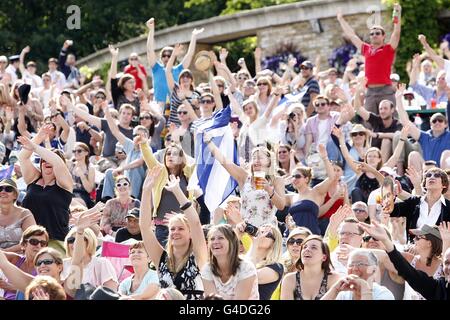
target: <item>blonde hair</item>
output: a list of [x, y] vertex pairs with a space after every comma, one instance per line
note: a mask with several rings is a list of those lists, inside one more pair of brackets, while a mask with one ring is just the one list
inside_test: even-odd
[[173, 251], [173, 246], [170, 234], [170, 228], [173, 223], [178, 222], [182, 223], [188, 229], [190, 234], [190, 226], [188, 221], [184, 214], [177, 214], [170, 218], [168, 226], [169, 228], [169, 235], [167, 245], [167, 266], [169, 270], [173, 273], [177, 273], [183, 269], [188, 261], [189, 257], [193, 250], [192, 240], [190, 239], [189, 247], [181, 260], [177, 263], [176, 263]]
[[271, 224], [266, 224], [262, 226], [259, 228], [266, 226], [270, 227], [271, 231], [270, 231], [274, 237], [275, 238], [274, 242], [266, 255], [264, 259], [256, 264], [256, 268], [258, 269], [275, 263], [279, 263], [281, 259], [282, 251], [282, 237], [281, 233], [278, 228], [278, 227]]
[[[93, 257], [95, 255], [97, 246], [98, 244], [97, 238], [93, 231], [89, 228], [85, 228], [87, 229], [84, 229], [84, 238], [87, 242], [87, 246], [86, 250], [89, 255], [89, 256]], [[75, 234], [77, 230], [77, 228], [72, 228], [67, 235], [64, 241], [64, 247], [66, 251], [66, 255], [69, 257], [72, 257], [73, 252], [69, 251], [68, 242], [67, 243], [68, 238], [75, 236]]]

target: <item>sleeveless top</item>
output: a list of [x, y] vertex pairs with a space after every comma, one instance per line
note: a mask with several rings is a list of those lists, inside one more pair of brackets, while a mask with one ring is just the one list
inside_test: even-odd
[[[408, 282], [405, 281], [405, 287], [404, 300], [426, 300], [421, 294], [417, 292], [410, 286]], [[442, 277], [444, 277], [442, 266], [442, 264], [439, 264], [439, 265], [435, 272], [433, 276], [433, 278], [437, 280]], [[416, 264], [419, 259], [419, 257], [418, 256], [414, 256], [413, 260], [409, 263], [412, 267], [416, 268]]]
[[168, 288], [170, 287], [175, 288], [181, 292], [185, 296], [187, 300], [199, 300], [203, 298], [203, 283], [201, 279], [200, 271], [196, 263], [194, 254], [192, 252], [190, 255], [185, 266], [179, 272], [175, 274], [170, 271], [168, 267], [168, 256], [166, 251], [163, 251], [160, 260], [158, 268], [158, 272], [161, 288]]
[[[7, 300], [24, 300], [24, 293], [20, 291], [5, 291], [4, 295], [2, 296]], [[25, 256], [20, 256], [20, 257], [16, 263], [15, 266], [18, 268], [20, 268], [24, 262], [25, 262], [26, 258]], [[33, 269], [31, 273], [32, 276], [37, 276], [37, 272], [36, 269]]]
[[303, 226], [309, 228], [312, 232], [314, 234], [320, 235], [321, 233], [318, 222], [319, 206], [314, 202], [310, 200], [306, 199], [301, 200], [297, 201], [289, 208], [289, 212], [295, 222], [297, 227]]
[[28, 185], [26, 195], [23, 201], [23, 207], [28, 209], [32, 212], [37, 224], [45, 227], [49, 234], [50, 240], [56, 240], [63, 241], [69, 230], [69, 208], [73, 194], [57, 185], [57, 183], [50, 185], [44, 187], [36, 183], [40, 178]]
[[1, 249], [5, 249], [17, 244], [19, 244], [22, 236], [23, 231], [21, 226], [24, 219], [30, 216], [31, 216], [31, 214], [27, 214], [27, 215], [19, 219], [15, 222], [14, 223], [4, 227], [0, 225], [0, 247]]
[[405, 283], [398, 283], [396, 282], [390, 277], [389, 272], [386, 268], [383, 273], [381, 279], [380, 284], [390, 290], [394, 296], [395, 300], [403, 300], [404, 295], [405, 291]]
[[[302, 295], [301, 282], [300, 272], [298, 270], [296, 273], [296, 284], [294, 292], [294, 300], [304, 300]], [[328, 275], [324, 274], [320, 287], [319, 292], [315, 298], [313, 299], [315, 300], [319, 300], [326, 294], [327, 290], [327, 285]]]
[[277, 208], [273, 205], [269, 194], [264, 190], [256, 190], [253, 186], [251, 182], [251, 176], [249, 176], [246, 181], [242, 189], [241, 194], [242, 201], [241, 210], [241, 214], [243, 219], [249, 223], [257, 227], [267, 224], [277, 225], [277, 221], [276, 214]]
[[259, 300], [270, 300], [273, 293], [278, 286], [282, 279], [284, 271], [284, 266], [280, 263], [274, 263], [272, 264], [264, 266], [275, 271], [278, 275], [278, 279], [272, 282], [263, 284], [258, 284], [259, 298]]

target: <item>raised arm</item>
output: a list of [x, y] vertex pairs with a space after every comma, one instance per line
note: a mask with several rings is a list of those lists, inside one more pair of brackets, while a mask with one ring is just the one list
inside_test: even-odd
[[400, 4], [396, 3], [395, 3], [393, 7], [394, 12], [396, 12], [398, 16], [398, 20], [394, 22], [394, 26], [392, 34], [390, 39], [390, 43], [391, 47], [395, 50], [398, 46], [400, 40], [401, 26], [401, 8]]
[[157, 61], [157, 59], [154, 49], [155, 51], [154, 38], [154, 30], [155, 22], [154, 18], [150, 18], [146, 23], [147, 29], [148, 27], [147, 46], [147, 58], [150, 68], [154, 68], [153, 67]]
[[118, 48], [114, 48], [114, 46], [110, 44], [109, 46], [109, 50], [111, 54], [111, 64], [106, 85], [105, 88], [106, 93], [107, 91], [108, 99], [112, 99], [111, 84], [111, 79], [115, 78], [117, 74], [117, 66], [119, 50]]
[[27, 46], [26, 47], [22, 49], [19, 60], [19, 68], [21, 75], [22, 73], [22, 78], [23, 78], [26, 71], [25, 65], [24, 60], [25, 62], [25, 55], [29, 53], [30, 52], [30, 48], [31, 47]]
[[214, 98], [215, 106], [216, 106], [215, 110], [217, 111], [223, 109], [223, 103], [221, 97], [220, 92], [214, 78], [212, 71], [209, 71], [209, 80], [212, 91]]
[[158, 267], [160, 260], [162, 254], [164, 250], [162, 246], [159, 243], [156, 237], [152, 228], [152, 190], [155, 185], [157, 177], [162, 172], [163, 168], [159, 166], [156, 166], [149, 170], [149, 171], [143, 185], [141, 206], [140, 209], [141, 213], [139, 221], [139, 225], [146, 250], [148, 253], [150, 258], [154, 264]]
[[333, 180], [335, 175], [333, 167], [329, 159], [328, 160], [328, 155], [324, 144], [318, 144], [318, 150], [319, 154], [324, 162], [326, 170], [327, 176], [327, 178], [313, 188], [314, 191], [320, 194], [326, 194]]
[[370, 112], [366, 110], [362, 104], [362, 98], [364, 94], [365, 88], [362, 86], [365, 86], [365, 81], [359, 83], [355, 93], [355, 97], [353, 101], [353, 105], [357, 114], [365, 121], [368, 121], [370, 117]]
[[420, 70], [421, 56], [418, 54], [414, 54], [412, 61], [412, 65], [411, 72], [409, 76], [410, 82], [409, 80], [409, 85], [412, 86], [414, 86], [417, 82], [419, 76]]
[[444, 58], [437, 54], [430, 46], [427, 41], [426, 36], [425, 36], [422, 34], [421, 33], [418, 37], [419, 42], [420, 41], [428, 55], [433, 61], [435, 61], [439, 68], [443, 70], [445, 62]]
[[69, 107], [74, 111], [74, 113], [82, 119], [90, 124], [95, 126], [100, 129], [101, 127], [101, 118], [95, 116], [86, 111], [77, 104]]
[[192, 238], [193, 250], [197, 264], [201, 270], [207, 262], [208, 258], [206, 241], [203, 232], [201, 223], [199, 217], [199, 215], [181, 189], [179, 185], [179, 178], [171, 175], [169, 179], [169, 182], [165, 188], [167, 190], [173, 193], [181, 207], [190, 203], [190, 205], [183, 212], [189, 223], [191, 238]]
[[362, 47], [363, 41], [358, 37], [353, 29], [345, 20], [340, 10], [339, 10], [337, 14], [337, 19], [344, 33], [351, 41], [356, 47], [359, 51]]
[[[49, 163], [53, 166], [53, 171], [55, 175], [56, 181], [59, 186], [69, 192], [73, 192], [73, 180], [68, 168], [66, 164], [57, 154], [52, 151], [38, 145], [29, 139], [22, 136], [17, 139], [23, 146], [23, 148], [27, 149], [36, 153], [45, 161]], [[20, 153], [19, 158], [20, 160]]]
[[113, 136], [118, 140], [120, 144], [125, 145], [126, 141], [129, 140], [124, 134], [120, 131], [115, 119], [112, 116], [110, 112], [109, 107], [106, 101], [103, 101], [101, 105], [103, 112], [104, 110], [105, 118], [106, 120]]
[[204, 141], [208, 146], [211, 153], [214, 157], [227, 171], [238, 183], [241, 186], [243, 186], [248, 175], [246, 171], [241, 167], [235, 164], [229, 159], [226, 158], [212, 141], [212, 137], [208, 133], [204, 133], [204, 138], [203, 136]]
[[195, 52], [196, 44], [197, 40], [197, 36], [203, 32], [205, 28], [200, 28], [202, 29], [194, 29], [192, 32], [191, 40], [188, 49], [187, 53], [183, 59], [181, 63], [185, 69], [189, 68]]
[[384, 165], [393, 168], [396, 166], [399, 159], [402, 151], [405, 145], [408, 135], [410, 126], [406, 126], [402, 128], [400, 138], [396, 147], [393, 154]]
[[179, 57], [183, 50], [183, 46], [180, 44], [176, 44], [172, 53], [167, 63], [165, 73], [169, 90], [171, 92], [172, 92], [175, 86], [176, 79], [173, 78], [173, 72], [172, 74], [173, 66], [177, 57]]
[[334, 134], [337, 138], [338, 136], [340, 150], [345, 160], [350, 167], [358, 176], [362, 174], [358, 166], [355, 162], [355, 161], [351, 156], [347, 147], [347, 145], [345, 141], [345, 138], [341, 130], [341, 129], [334, 127], [332, 130], [332, 134]]
[[8, 280], [9, 283], [15, 288], [20, 291], [25, 292], [25, 289], [34, 278], [31, 274], [26, 273], [10, 262], [8, 260], [4, 252], [0, 249], [0, 269]]
[[262, 52], [261, 48], [257, 47], [254, 52], [255, 64], [255, 74], [257, 74], [262, 71], [261, 61], [262, 57]]
[[399, 88], [395, 94], [396, 98], [396, 107], [399, 117], [399, 119], [403, 127], [409, 127], [409, 134], [413, 139], [418, 140], [419, 140], [420, 134], [420, 129], [415, 126], [409, 119], [409, 117], [403, 106], [403, 95], [405, 88], [405, 84], [400, 84]]
[[270, 118], [271, 114], [273, 110], [278, 104], [278, 101], [279, 103], [281, 97], [282, 89], [281, 87], [277, 87], [273, 90], [273, 94], [268, 106], [264, 113], [263, 117], [265, 117], [268, 121]]

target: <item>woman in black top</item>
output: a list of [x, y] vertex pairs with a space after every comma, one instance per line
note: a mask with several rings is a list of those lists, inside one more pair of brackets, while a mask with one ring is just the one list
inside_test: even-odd
[[[49, 234], [50, 240], [49, 245], [54, 247], [64, 253], [62, 243], [68, 231], [69, 213], [69, 206], [72, 200], [73, 182], [72, 177], [65, 162], [64, 154], [59, 150], [49, 150], [37, 144], [44, 140], [48, 134], [50, 127], [46, 124], [32, 140], [22, 136], [17, 139], [24, 146], [18, 156], [24, 179], [27, 184], [27, 194], [23, 201], [23, 206], [31, 211], [35, 217], [36, 223], [45, 227]], [[33, 152], [40, 156], [40, 169], [35, 168], [31, 160], [31, 156]]]

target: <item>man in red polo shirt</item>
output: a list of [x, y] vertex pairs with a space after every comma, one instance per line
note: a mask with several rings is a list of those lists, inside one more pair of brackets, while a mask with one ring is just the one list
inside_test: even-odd
[[[134, 77], [136, 81], [136, 85], [135, 88], [138, 89], [146, 89], [143, 82], [142, 78], [142, 74], [145, 78], [147, 75], [147, 73], [144, 66], [143, 65], [139, 63], [139, 57], [137, 53], [131, 53], [128, 60], [129, 64], [124, 68], [124, 73], [126, 73], [130, 74]], [[138, 74], [141, 73], [141, 76]]]
[[365, 75], [367, 79], [367, 86], [365, 108], [369, 111], [378, 114], [378, 105], [383, 100], [388, 100], [395, 104], [395, 90], [392, 85], [390, 78], [391, 70], [395, 55], [395, 51], [398, 45], [400, 39], [401, 23], [401, 6], [398, 4], [394, 4], [394, 28], [389, 43], [385, 44], [385, 30], [380, 25], [375, 25], [370, 28], [370, 44], [364, 42], [357, 36], [355, 32], [345, 20], [340, 12], [337, 14], [337, 18], [345, 34], [357, 48], [360, 48], [362, 54], [365, 58]]

